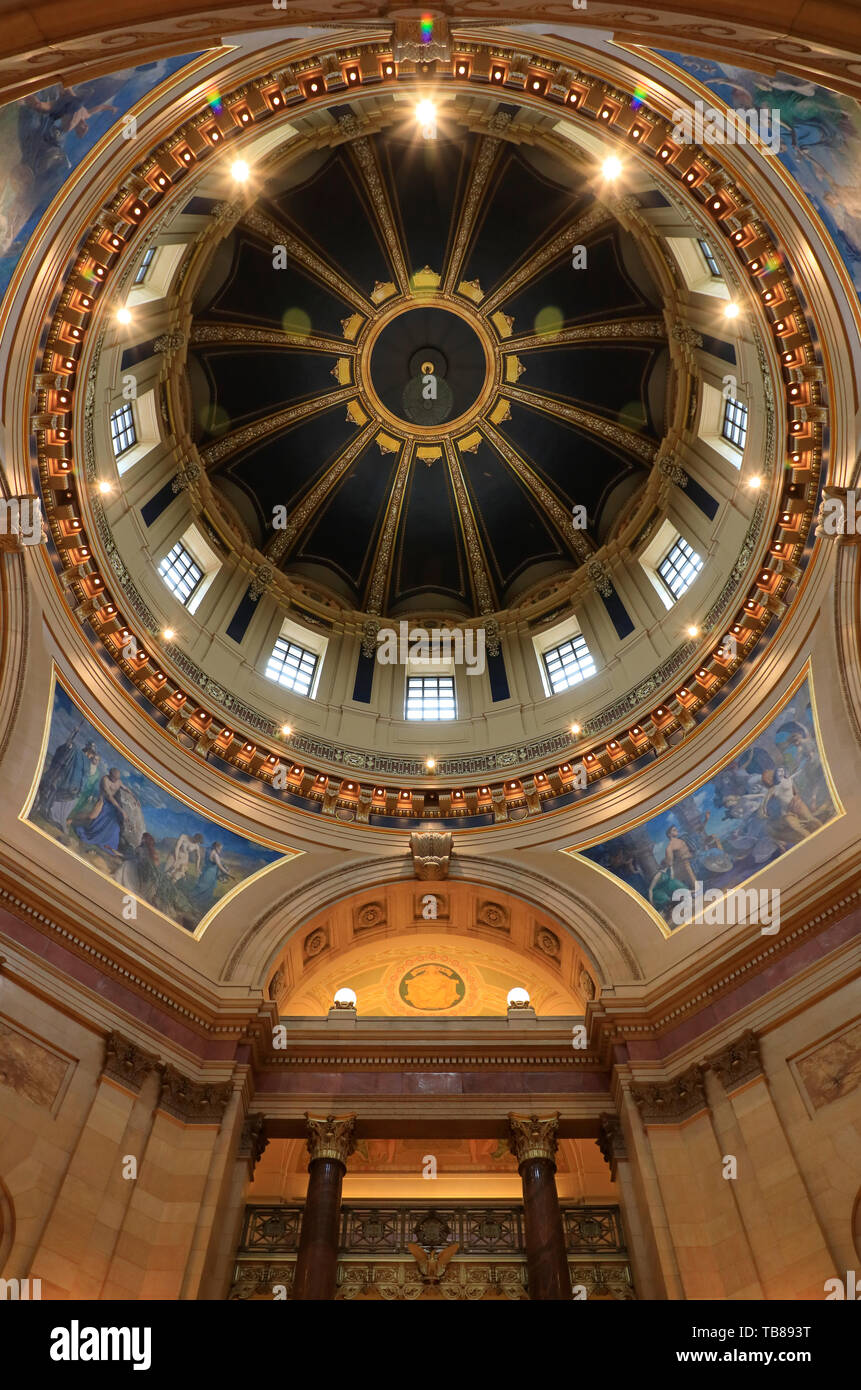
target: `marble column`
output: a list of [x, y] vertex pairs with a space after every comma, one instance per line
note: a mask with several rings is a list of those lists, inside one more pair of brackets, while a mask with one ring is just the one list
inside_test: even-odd
[[356, 1115], [315, 1117], [305, 1112], [308, 1128], [309, 1180], [300, 1236], [293, 1292], [293, 1300], [331, 1300], [335, 1297], [339, 1238], [339, 1221], [342, 1185], [347, 1159], [356, 1146], [353, 1138]]
[[511, 1152], [517, 1157], [523, 1188], [529, 1299], [572, 1300], [572, 1291], [561, 1214], [555, 1182], [558, 1118], [557, 1113], [548, 1117], [509, 1114]]

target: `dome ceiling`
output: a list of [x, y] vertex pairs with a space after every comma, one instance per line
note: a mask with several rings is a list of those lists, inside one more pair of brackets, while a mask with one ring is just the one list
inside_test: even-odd
[[[564, 809], [580, 794], [570, 786], [574, 755], [587, 765], [589, 796], [691, 736], [711, 703], [729, 698], [804, 574], [827, 416], [822, 373], [798, 284], [763, 214], [710, 151], [675, 144], [669, 120], [623, 87], [543, 58], [526, 94], [519, 79], [536, 59], [481, 44], [437, 74], [441, 114], [435, 141], [417, 136], [412, 100], [429, 86], [372, 45], [364, 56], [367, 90], [344, 105], [354, 49], [330, 73], [311, 52], [296, 69], [263, 73], [170, 131], [81, 226], [82, 246], [46, 322], [32, 415], [46, 516], [68, 600], [122, 686], [184, 748], [264, 787], [285, 757], [288, 805], [393, 828], [428, 817], [481, 825]], [[460, 743], [438, 756], [429, 788], [425, 744], [399, 727], [397, 682], [361, 685], [383, 614], [437, 611], [487, 628], [489, 656], [507, 663], [517, 706], [508, 725], [479, 716], [457, 720]], [[642, 556], [672, 512], [701, 536], [710, 579], [682, 641], [676, 616], [653, 620]], [[763, 485], [755, 504], [736, 468], [703, 449], [704, 395], [733, 363], [749, 390], [753, 463]], [[593, 624], [602, 675], [572, 701], [536, 695], [534, 635], [583, 615]], [[282, 619], [339, 654], [325, 699], [286, 701], [260, 674]], [[202, 618], [186, 608], [177, 634], [157, 570], [171, 538], [193, 524], [215, 567]], [[729, 292], [745, 307], [739, 336], [720, 319], [720, 299], [695, 300], [668, 239], [707, 235]], [[106, 405], [135, 363], [147, 380], [139, 453], [101, 485], [112, 439]], [[165, 274], [129, 332], [118, 332], [109, 308], [128, 292], [146, 249], [160, 247]], [[601, 177], [601, 159], [615, 148], [626, 160], [627, 177], [614, 193]], [[230, 181], [232, 152], [248, 155], [253, 179], [241, 190]], [[414, 371], [438, 385], [427, 416]], [[575, 505], [586, 508], [585, 532], [570, 523]], [[386, 745], [369, 754], [366, 728]]]
[[[575, 569], [584, 554], [571, 521], [573, 506], [585, 507], [589, 533], [603, 537], [643, 482], [663, 432], [668, 357], [657, 287], [631, 235], [595, 197], [594, 171], [526, 146], [489, 140], [449, 121], [424, 143], [411, 122], [303, 159], [270, 178], [215, 254], [195, 296], [187, 366], [193, 435], [217, 499], [236, 528], [286, 572], [311, 577], [351, 608], [390, 613], [428, 605], [466, 616], [502, 608], [534, 579]], [[481, 553], [469, 560], [473, 534]], [[281, 246], [283, 270], [272, 272]]]

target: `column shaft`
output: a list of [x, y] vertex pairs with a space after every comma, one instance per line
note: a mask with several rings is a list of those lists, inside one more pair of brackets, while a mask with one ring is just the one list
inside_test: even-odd
[[529, 1299], [571, 1300], [572, 1292], [562, 1221], [555, 1181], [555, 1164], [548, 1158], [531, 1158], [522, 1163], [519, 1168], [523, 1187], [525, 1230], [529, 1291]]
[[309, 1166], [309, 1181], [302, 1223], [293, 1292], [293, 1299], [331, 1300], [335, 1297], [339, 1238], [339, 1222], [342, 1184], [345, 1167], [339, 1160], [327, 1157], [312, 1160]]

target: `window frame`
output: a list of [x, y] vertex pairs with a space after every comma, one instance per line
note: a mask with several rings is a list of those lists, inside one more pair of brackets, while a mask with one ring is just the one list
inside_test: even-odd
[[[279, 630], [267, 659], [263, 674], [266, 679], [280, 688], [303, 698], [313, 698], [322, 661], [322, 655], [307, 647], [288, 634]], [[295, 678], [291, 681], [281, 679], [288, 667], [288, 660], [294, 652], [300, 654], [295, 661]], [[272, 674], [270, 668], [280, 663], [280, 670], [278, 674]], [[279, 657], [279, 646], [284, 648], [283, 658]], [[309, 658], [311, 663], [310, 669], [306, 666]]]
[[[141, 441], [138, 435], [137, 421], [133, 407], [131, 402], [125, 401], [110, 413], [109, 421], [111, 442], [114, 457], [117, 461], [129, 454]], [[115, 428], [115, 422], [122, 416], [124, 423]], [[118, 442], [127, 438], [128, 442], [124, 443], [121, 448], [117, 448]]]
[[[431, 674], [420, 674], [407, 671], [405, 680], [404, 699], [404, 718], [406, 722], [415, 723], [423, 722], [432, 723], [452, 722], [458, 719], [457, 706], [457, 693], [454, 674], [445, 672], [438, 672]], [[449, 702], [440, 689], [441, 683], [446, 683], [451, 693], [450, 701], [452, 713], [438, 713], [434, 715], [425, 715], [424, 708], [428, 702], [427, 689], [432, 684], [436, 687], [434, 701], [437, 709]], [[423, 711], [421, 715], [410, 715], [411, 695], [411, 687], [420, 686], [421, 690], [420, 703]]]
[[[565, 693], [597, 674], [597, 665], [583, 633], [579, 630], [541, 651], [542, 670], [551, 696]], [[550, 663], [550, 659], [557, 659], [559, 671], [565, 674], [564, 662], [561, 654], [565, 648], [569, 648], [574, 668], [578, 674], [576, 679], [570, 680], [566, 678], [565, 684], [556, 685]], [[593, 669], [583, 672], [582, 667], [582, 657], [585, 653], [586, 662]], [[582, 648], [582, 652], [577, 650], [579, 644]]]
[[721, 422], [721, 438], [727, 442], [732, 448], [743, 454], [746, 447], [748, 432], [749, 408], [746, 403], [737, 397], [727, 396], [724, 400], [724, 407]]
[[[673, 604], [679, 602], [689, 591], [701, 573], [704, 566], [704, 560], [685, 537], [679, 534], [672, 543], [656, 567], [655, 573], [671, 597]], [[671, 567], [674, 574], [682, 579], [685, 568], [692, 567], [694, 572], [689, 581], [677, 593], [664, 573], [664, 567], [668, 565]], [[686, 550], [690, 553], [682, 555], [683, 563], [680, 567], [673, 552]], [[699, 564], [692, 564], [695, 559]]]
[[[157, 565], [157, 571], [162, 582], [172, 595], [187, 610], [206, 577], [206, 568], [181, 537], [170, 548]], [[175, 567], [181, 558], [187, 558], [188, 563], [176, 584], [169, 582], [167, 572]], [[181, 592], [191, 568], [195, 570], [198, 576], [191, 587], [185, 595]], [[179, 552], [175, 559], [171, 559], [175, 552]]]

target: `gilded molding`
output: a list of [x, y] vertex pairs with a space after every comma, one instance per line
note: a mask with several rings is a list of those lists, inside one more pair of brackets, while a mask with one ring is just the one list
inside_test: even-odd
[[471, 577], [480, 612], [484, 614], [494, 612], [494, 601], [488, 567], [472, 512], [471, 506], [457, 452], [450, 438], [446, 436], [444, 443], [446, 460], [464, 535]]

